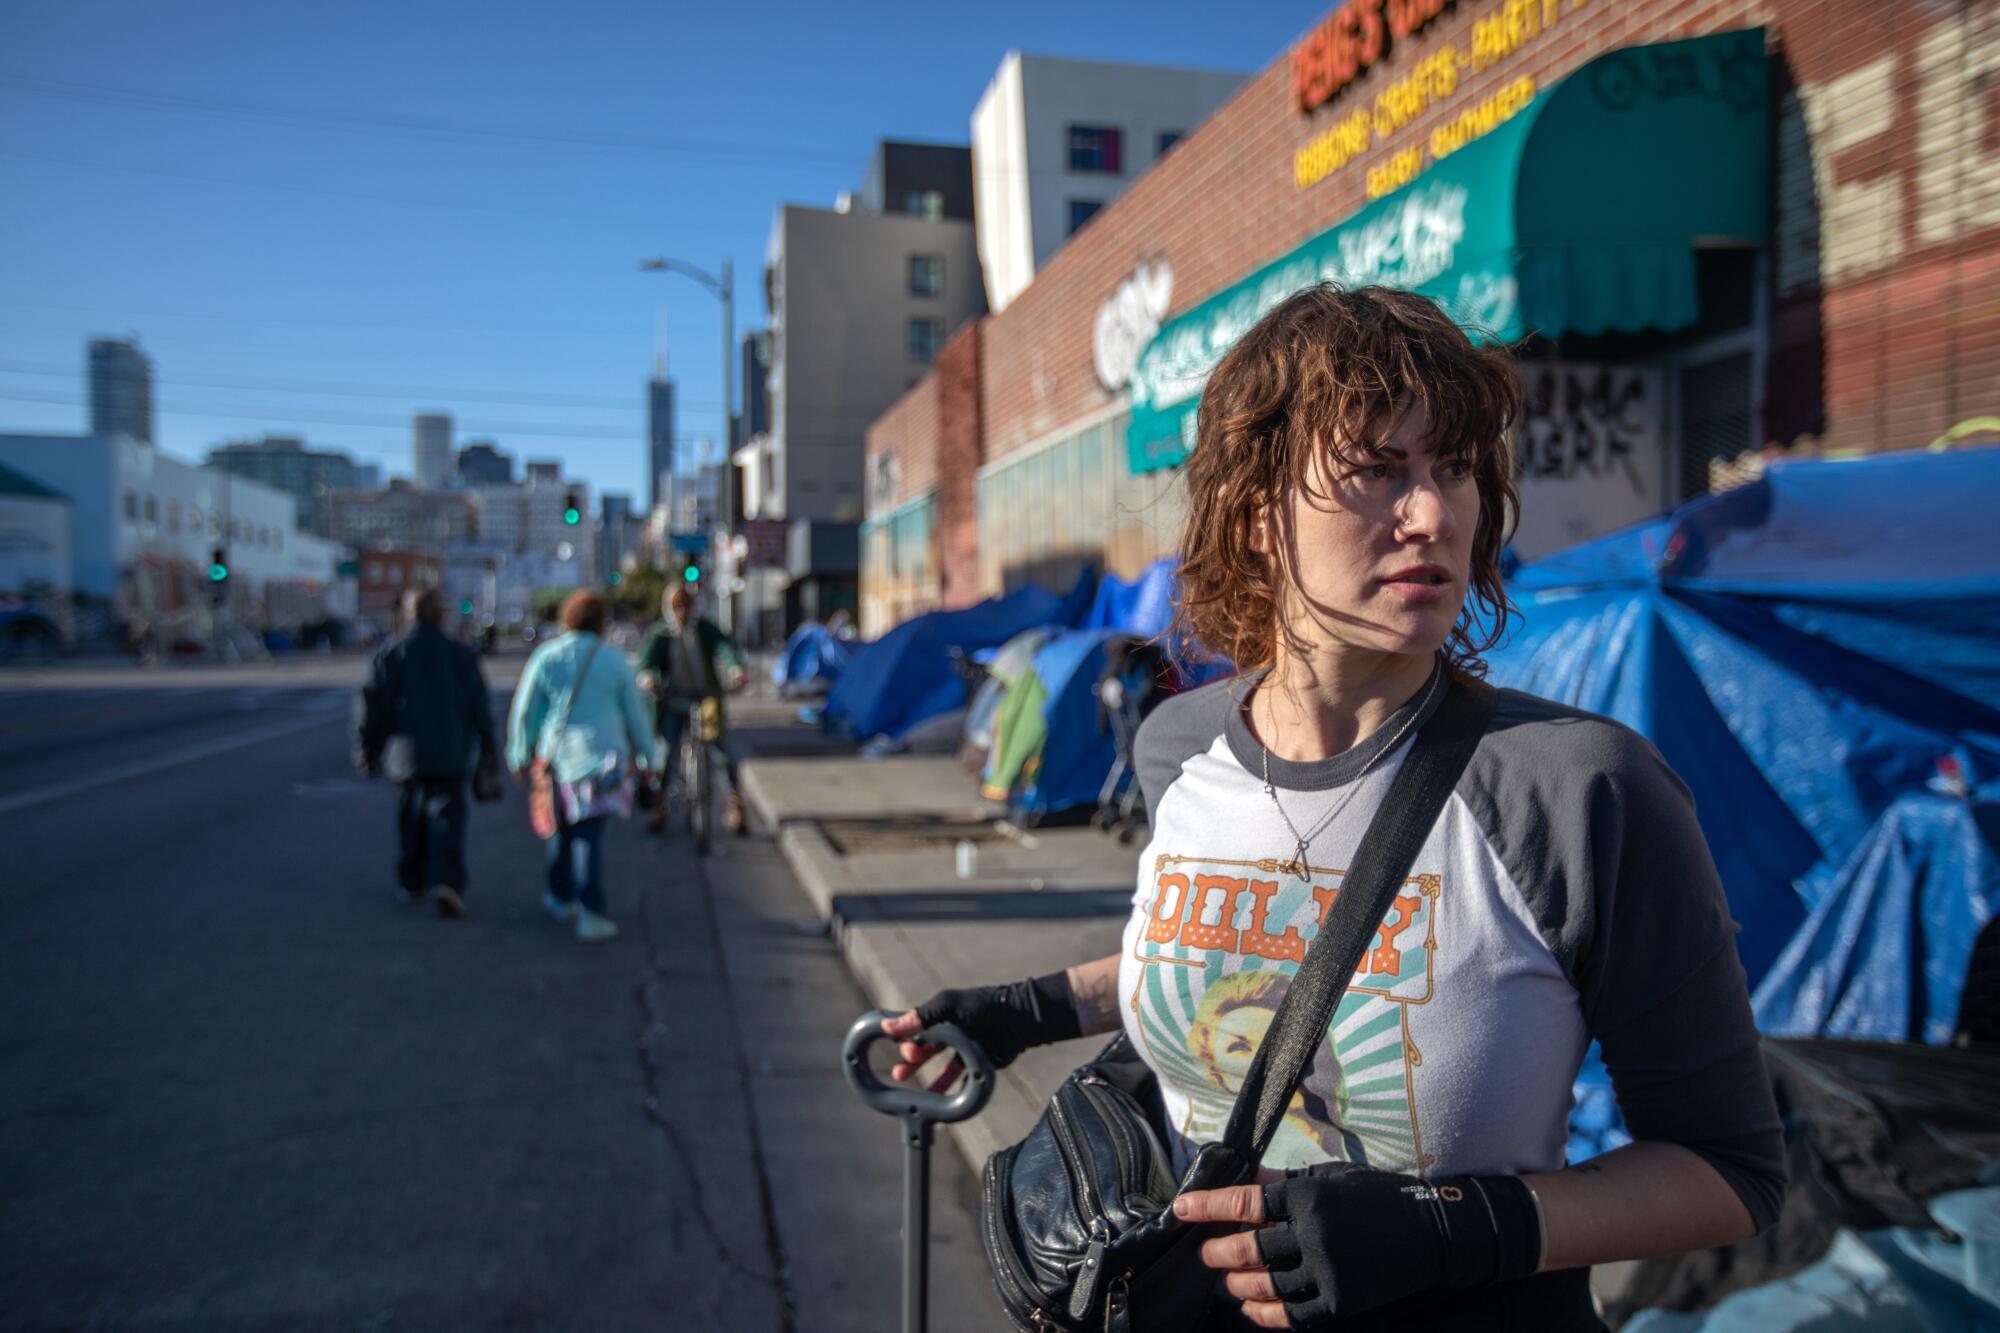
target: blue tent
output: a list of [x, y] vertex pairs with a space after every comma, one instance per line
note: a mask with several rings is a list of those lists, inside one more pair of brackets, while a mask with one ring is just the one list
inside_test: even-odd
[[1991, 505], [2000, 492], [2000, 448], [1937, 454], [1878, 456], [1857, 461], [1780, 463], [1756, 482], [1520, 569], [1510, 585], [1524, 622], [1491, 658], [1492, 680], [1613, 716], [1649, 736], [1690, 787], [1742, 934], [1738, 946], [1754, 987], [1806, 920], [1807, 904], [1793, 884], [1848, 859], [1892, 800], [1924, 785], [1942, 754], [1960, 754], [1977, 782], [2000, 774], [2000, 552]]
[[1172, 621], [1177, 555], [1155, 561], [1130, 583], [1108, 574], [1098, 586], [1095, 599], [1080, 627], [1118, 629], [1137, 636], [1150, 638], [1167, 630]]
[[1105, 667], [1105, 645], [1121, 636], [1121, 631], [1099, 628], [1070, 631], [1056, 636], [1037, 653], [1033, 668], [1046, 690], [1046, 736], [1035, 771], [1015, 803], [1019, 813], [1038, 816], [1097, 802], [1101, 788], [1115, 758], [1115, 742], [1108, 730], [1099, 731], [1096, 685]]
[[1896, 799], [1836, 873], [1811, 888], [1817, 899], [1809, 918], [1764, 979], [1753, 999], [1759, 1028], [1776, 1035], [1948, 1043], [1952, 1038], [1974, 938], [2000, 907], [2000, 802], [1975, 802], [1950, 794], [1919, 792]]
[[973, 650], [1000, 645], [1020, 631], [1053, 621], [1061, 608], [1057, 598], [1042, 588], [1030, 586], [964, 610], [928, 613], [911, 619], [854, 653], [829, 696], [822, 718], [827, 729], [854, 739], [901, 735], [917, 723], [966, 704], [964, 684], [953, 668], [947, 649]]
[[773, 682], [784, 696], [791, 697], [816, 693], [832, 687], [857, 646], [839, 638], [818, 622], [807, 622], [794, 631], [772, 668]]

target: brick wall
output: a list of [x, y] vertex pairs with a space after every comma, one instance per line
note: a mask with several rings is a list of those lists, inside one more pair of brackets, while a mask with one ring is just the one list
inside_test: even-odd
[[950, 610], [972, 605], [982, 600], [977, 517], [977, 473], [984, 460], [982, 384], [982, 322], [972, 323], [955, 335], [942, 350], [934, 375], [924, 382], [936, 384], [939, 422], [933, 473], [938, 485], [938, 525], [943, 607]]
[[[1091, 334], [1097, 306], [1142, 260], [1165, 254], [1175, 270], [1172, 314], [1178, 314], [1363, 207], [1367, 169], [1525, 73], [1544, 87], [1607, 49], [1762, 24], [1773, 29], [1777, 85], [1797, 89], [1780, 104], [1779, 158], [1791, 133], [1795, 170], [1779, 185], [1771, 373], [1783, 438], [1824, 431], [1827, 445], [1885, 449], [1923, 443], [1959, 418], [2000, 408], [2000, 308], [1992, 280], [2000, 257], [2000, 61], [2000, 4], [1918, 5], [1846, 0], [1560, 0], [1560, 20], [1511, 56], [1463, 80], [1451, 96], [1318, 184], [1299, 190], [1292, 176], [1293, 152], [1448, 39], [1468, 46], [1474, 23], [1504, 9], [1506, 0], [1460, 4], [1309, 118], [1292, 110], [1289, 53], [1283, 54], [1053, 258], [1023, 295], [987, 324], [984, 393], [987, 459], [997, 460], [1108, 404], [1091, 366]], [[1820, 371], [1820, 392], [1796, 381]]]
[[[1091, 341], [1098, 307], [1141, 262], [1165, 256], [1174, 272], [1170, 319], [1364, 207], [1367, 170], [1524, 74], [1546, 87], [1601, 53], [1626, 46], [1761, 25], [1771, 29], [1773, 100], [1773, 230], [1763, 436], [1779, 443], [1874, 450], [1920, 446], [1965, 417], [2000, 413], [2000, 0], [1930, 4], [1840, 0], [1511, 0], [1515, 8], [1560, 15], [1544, 32], [1482, 72], [1465, 74], [1451, 95], [1322, 181], [1300, 190], [1293, 179], [1293, 153], [1447, 41], [1470, 46], [1474, 24], [1508, 10], [1510, 0], [1464, 0], [1309, 117], [1294, 110], [1288, 50], [1079, 233], [1014, 302], [952, 348], [976, 363], [946, 391], [942, 364], [869, 431], [869, 451], [898, 450], [904, 498], [1062, 433], [1114, 402], [1095, 376]], [[939, 523], [949, 605], [973, 600], [963, 569], [977, 557], [976, 490], [964, 501], [941, 490]]]

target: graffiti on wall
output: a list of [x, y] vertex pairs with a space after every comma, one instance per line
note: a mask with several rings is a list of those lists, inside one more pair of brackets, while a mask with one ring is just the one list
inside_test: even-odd
[[1524, 411], [1515, 439], [1517, 480], [1521, 495], [1521, 519], [1513, 545], [1522, 558], [1531, 559], [1644, 519], [1665, 508], [1664, 377], [1648, 368], [1550, 362], [1523, 365]]

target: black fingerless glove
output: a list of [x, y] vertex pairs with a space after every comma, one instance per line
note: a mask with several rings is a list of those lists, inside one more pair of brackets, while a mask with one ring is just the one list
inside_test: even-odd
[[1354, 1316], [1424, 1291], [1463, 1289], [1533, 1275], [1542, 1260], [1543, 1234], [1540, 1211], [1528, 1186], [1516, 1176], [1455, 1176], [1427, 1180], [1344, 1163], [1329, 1163], [1293, 1172], [1264, 1186], [1266, 1226], [1254, 1235], [1293, 1328], [1322, 1331]]
[[1008, 984], [941, 991], [915, 1009], [918, 1017], [926, 1027], [943, 1022], [955, 1024], [984, 1049], [997, 1069], [1007, 1067], [1025, 1049], [1081, 1036], [1080, 1020], [1066, 970]]

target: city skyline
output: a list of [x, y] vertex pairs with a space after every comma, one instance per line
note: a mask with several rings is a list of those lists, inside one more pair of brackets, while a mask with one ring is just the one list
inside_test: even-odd
[[[644, 14], [596, 9], [618, 41], [579, 40], [591, 24], [515, 8], [484, 24], [474, 52], [457, 18], [363, 3], [329, 22], [245, 4], [126, 14], [111, 37], [86, 11], [28, 2], [0, 17], [0, 187], [37, 205], [0, 222], [0, 280], [11, 296], [0, 330], [0, 428], [83, 430], [85, 389], [69, 377], [88, 338], [136, 336], [159, 367], [155, 399], [158, 444], [185, 458], [246, 434], [297, 434], [392, 471], [407, 471], [410, 414], [449, 410], [461, 434], [527, 453], [554, 454], [602, 487], [644, 495], [646, 380], [660, 310], [668, 316], [680, 451], [702, 438], [724, 440], [716, 302], [690, 281], [639, 274], [638, 260], [661, 253], [709, 268], [728, 256], [739, 277], [738, 333], [762, 327], [763, 248], [776, 207], [790, 201], [824, 208], [859, 185], [881, 137], [967, 143], [971, 110], [1007, 50], [1247, 70], [1299, 35], [1312, 14], [1263, 2], [1220, 22], [1156, 22], [1158, 9], [1124, 5], [1081, 14], [1049, 3], [945, 19], [939, 57], [910, 65], [877, 24], [794, 5], [779, 13]], [[743, 98], [743, 76], [753, 68], [791, 90], [785, 99]], [[316, 57], [305, 65], [272, 57], [310, 42]], [[506, 110], [490, 100], [495, 87], [514, 89]]]

